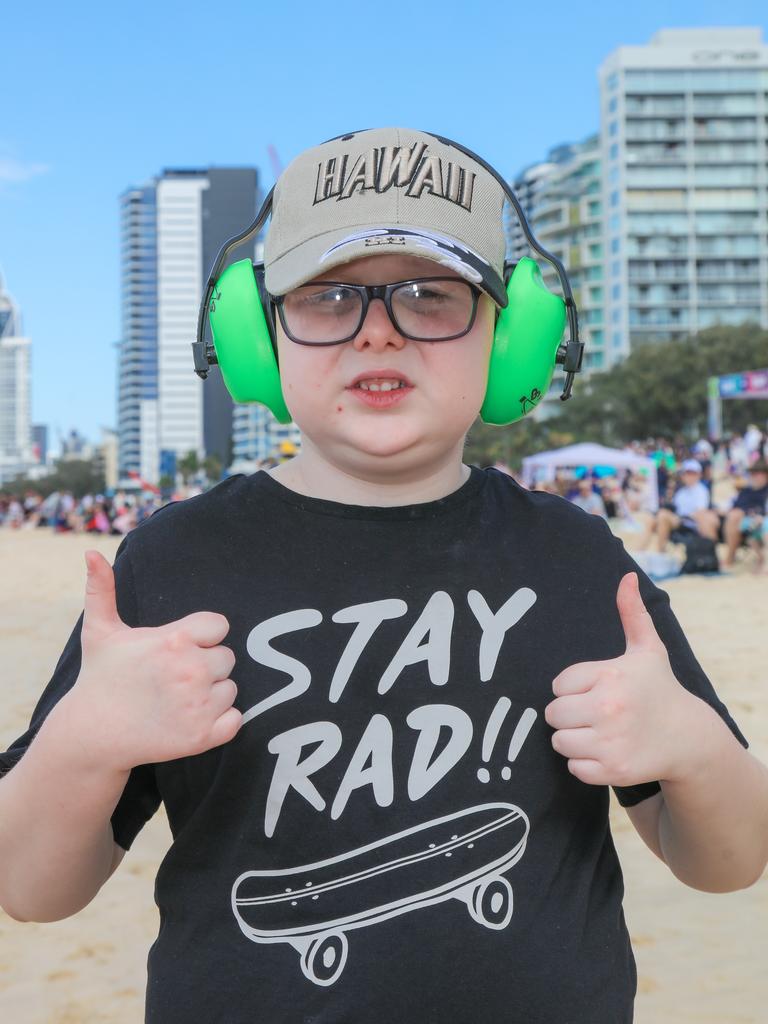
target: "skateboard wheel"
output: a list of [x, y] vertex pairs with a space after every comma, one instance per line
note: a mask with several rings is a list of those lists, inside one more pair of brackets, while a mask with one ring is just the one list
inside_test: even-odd
[[486, 927], [499, 930], [507, 926], [511, 918], [513, 910], [513, 894], [511, 885], [506, 878], [500, 876], [484, 881], [473, 890], [468, 906], [473, 919]]
[[313, 983], [324, 986], [331, 985], [340, 975], [345, 965], [348, 952], [348, 943], [346, 937], [343, 933], [325, 935], [311, 942], [301, 958], [301, 965], [304, 975]]

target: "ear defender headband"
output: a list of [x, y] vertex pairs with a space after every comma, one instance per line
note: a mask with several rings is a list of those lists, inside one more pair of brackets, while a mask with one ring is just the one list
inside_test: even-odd
[[[479, 415], [486, 424], [507, 425], [518, 421], [535, 408], [549, 388], [556, 365], [561, 365], [566, 373], [561, 400], [570, 398], [575, 374], [581, 369], [584, 345], [579, 339], [577, 310], [563, 263], [537, 243], [514, 191], [488, 163], [468, 149], [438, 135], [435, 139], [466, 154], [496, 178], [514, 209], [530, 247], [555, 269], [562, 287], [563, 298], [547, 290], [536, 262], [525, 256], [515, 264], [505, 264], [507, 306], [498, 310], [488, 371], [487, 389]], [[195, 372], [205, 380], [210, 365], [218, 363], [226, 386], [237, 403], [257, 402], [267, 406], [280, 423], [291, 423], [291, 415], [284, 401], [276, 355], [275, 325], [272, 302], [264, 284], [264, 264], [241, 259], [221, 272], [229, 252], [256, 236], [272, 211], [274, 187], [268, 194], [254, 222], [243, 233], [228, 240], [219, 252], [207, 282], [198, 317], [197, 340], [192, 344]], [[213, 344], [205, 342], [205, 312], [209, 315]], [[567, 318], [570, 338], [563, 343], [561, 339]]]

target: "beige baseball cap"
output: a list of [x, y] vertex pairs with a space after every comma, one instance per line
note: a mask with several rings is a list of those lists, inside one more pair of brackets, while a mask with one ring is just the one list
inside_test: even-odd
[[334, 267], [361, 257], [396, 253], [424, 257], [456, 272], [488, 293], [499, 307], [507, 306], [504, 272], [505, 243], [502, 214], [505, 195], [500, 183], [487, 169], [450, 142], [425, 132], [403, 128], [381, 128], [344, 135], [302, 153], [285, 169], [276, 183], [264, 254], [266, 288], [271, 295], [282, 295]]

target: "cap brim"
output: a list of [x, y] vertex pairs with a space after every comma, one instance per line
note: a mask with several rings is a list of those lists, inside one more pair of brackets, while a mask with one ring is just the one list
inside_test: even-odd
[[398, 226], [363, 227], [351, 234], [349, 228], [324, 233], [309, 239], [265, 266], [265, 285], [271, 295], [283, 295], [295, 288], [334, 268], [359, 258], [380, 255], [412, 255], [431, 260], [442, 267], [454, 271], [487, 293], [499, 307], [506, 307], [508, 300], [502, 277], [487, 261], [461, 243], [447, 236], [421, 228]]

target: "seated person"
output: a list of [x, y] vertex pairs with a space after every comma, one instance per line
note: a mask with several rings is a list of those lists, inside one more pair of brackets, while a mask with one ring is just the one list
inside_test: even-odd
[[751, 526], [749, 521], [751, 517], [762, 516], [768, 502], [768, 463], [761, 460], [752, 464], [748, 471], [749, 477], [749, 485], [741, 489], [735, 499], [732, 507], [725, 517], [723, 531], [726, 548], [724, 565], [733, 566], [736, 551], [745, 535], [749, 533]]
[[586, 512], [599, 515], [605, 518], [606, 514], [605, 504], [600, 494], [595, 491], [592, 480], [589, 476], [585, 475], [580, 478], [577, 482], [577, 491], [569, 495], [569, 500], [574, 504], [581, 508]]
[[620, 513], [621, 493], [616, 476], [611, 476], [602, 478], [598, 485], [605, 509], [605, 513], [608, 518], [617, 518]]
[[[650, 527], [650, 534], [656, 532], [658, 551], [663, 552], [673, 531], [679, 530], [692, 532], [716, 542], [718, 538], [719, 520], [717, 513], [710, 508], [710, 492], [702, 481], [702, 466], [697, 460], [689, 459], [683, 462], [680, 472], [681, 483], [671, 499], [672, 508], [661, 507]], [[650, 541], [650, 535], [646, 539], [646, 543]]]

